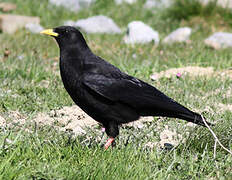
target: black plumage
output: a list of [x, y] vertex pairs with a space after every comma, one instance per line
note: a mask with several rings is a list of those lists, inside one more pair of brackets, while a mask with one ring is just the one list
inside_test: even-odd
[[62, 26], [53, 29], [43, 31], [42, 34], [48, 34], [54, 37], [58, 43], [60, 50], [60, 71], [63, 83], [65, 88], [73, 100], [80, 108], [97, 121], [103, 124], [109, 137], [114, 138], [119, 134], [119, 125], [125, 123], [137, 120], [141, 116], [161, 116], [178, 118], [204, 126], [204, 123], [200, 115], [191, 111], [173, 100], [152, 86], [119, 70], [119, 69], [92, 53], [81, 33], [76, 28], [67, 26]]

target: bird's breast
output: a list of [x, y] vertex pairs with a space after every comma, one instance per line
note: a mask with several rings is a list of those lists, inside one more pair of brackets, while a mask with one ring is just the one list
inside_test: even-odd
[[81, 90], [82, 90], [81, 86], [82, 78], [81, 71], [76, 67], [66, 63], [62, 63], [61, 61], [60, 66], [60, 72], [63, 83], [66, 90], [74, 101], [76, 102], [77, 100], [81, 98], [82, 94], [83, 94]]

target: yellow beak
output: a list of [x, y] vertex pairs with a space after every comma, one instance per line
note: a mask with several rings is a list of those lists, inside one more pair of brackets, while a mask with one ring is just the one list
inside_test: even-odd
[[59, 34], [53, 31], [53, 29], [48, 29], [41, 31], [40, 34], [44, 34], [57, 37]]

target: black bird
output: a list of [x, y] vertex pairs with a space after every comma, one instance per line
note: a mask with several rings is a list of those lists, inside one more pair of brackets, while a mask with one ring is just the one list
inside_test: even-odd
[[105, 150], [114, 142], [114, 138], [119, 135], [119, 125], [133, 121], [138, 120], [140, 116], [161, 116], [179, 118], [200, 125], [205, 126], [205, 125], [200, 115], [186, 108], [164, 94], [154, 87], [144, 82], [121, 71], [116, 67], [94, 54], [90, 49], [80, 31], [73, 27], [67, 26], [62, 26], [52, 29], [48, 29], [41, 32], [42, 34], [46, 34], [54, 37], [59, 45], [60, 53], [60, 71], [63, 83], [65, 88], [75, 103], [84, 111], [94, 119], [102, 124], [105, 128], [107, 135], [110, 137], [105, 145]]

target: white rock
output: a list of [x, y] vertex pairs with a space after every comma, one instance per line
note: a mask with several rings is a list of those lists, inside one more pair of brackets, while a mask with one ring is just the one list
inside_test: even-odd
[[85, 8], [90, 6], [95, 0], [49, 0], [50, 3], [55, 5], [58, 6], [62, 6], [66, 8], [71, 11], [77, 11], [81, 9], [81, 8]]
[[125, 2], [125, 3], [132, 4], [136, 2], [138, 0], [115, 0], [115, 2], [117, 5], [121, 4]]
[[179, 42], [187, 42], [185, 41], [189, 40], [190, 34], [191, 36], [191, 30], [192, 32], [191, 28], [187, 27], [182, 27], [184, 28], [178, 28], [178, 29], [174, 31], [166, 37], [164, 38], [163, 43], [172, 44], [170, 43]]
[[147, 0], [144, 5], [144, 8], [150, 9], [151, 8], [166, 8], [170, 6], [171, 6], [172, 2], [171, 0]]
[[79, 107], [75, 105], [74, 105], [70, 107], [63, 107], [62, 109], [56, 110], [51, 111], [49, 114], [39, 113], [36, 118], [33, 119], [33, 121], [39, 124], [46, 125], [53, 125], [53, 127], [55, 123], [59, 125], [55, 126], [60, 130], [65, 131], [71, 130], [73, 133], [77, 135], [84, 134], [86, 133], [85, 128], [94, 127], [98, 125], [98, 123], [85, 113]]
[[75, 26], [80, 28], [84, 31], [88, 33], [104, 33], [113, 34], [117, 34], [121, 33], [121, 29], [117, 26], [111, 18], [101, 15], [97, 16], [95, 16], [87, 18], [88, 19], [84, 19], [78, 20], [75, 24]]
[[124, 38], [125, 43], [130, 44], [140, 43], [143, 44], [148, 43], [154, 41], [155, 44], [158, 44], [159, 42], [159, 35], [157, 31], [155, 31], [149, 26], [140, 21], [132, 21], [134, 22], [130, 22], [128, 25], [127, 35]]
[[205, 44], [214, 48], [217, 49], [232, 47], [232, 33], [222, 32], [217, 32], [215, 33], [206, 39], [204, 40]]
[[33, 33], [39, 33], [43, 30], [45, 29], [39, 24], [31, 23], [29, 23], [25, 25], [25, 28], [29, 31]]

